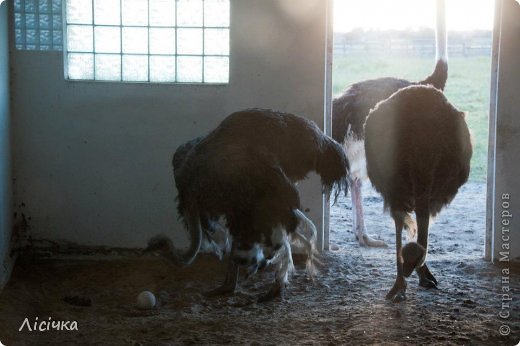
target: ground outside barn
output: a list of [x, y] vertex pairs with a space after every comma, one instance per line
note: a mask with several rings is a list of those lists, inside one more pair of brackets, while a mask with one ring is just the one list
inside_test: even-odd
[[[269, 288], [273, 272], [263, 272], [245, 281], [241, 280], [239, 290], [232, 296], [206, 298], [201, 293], [218, 285], [225, 274], [225, 265], [209, 254], [200, 256], [192, 266], [179, 269], [160, 259], [140, 256], [99, 256], [99, 260], [68, 259], [62, 260], [25, 257], [19, 260], [10, 281], [0, 296], [0, 341], [5, 345], [210, 345], [218, 344], [239, 345], [303, 345], [308, 344], [341, 345], [389, 344], [396, 345], [516, 345], [520, 339], [520, 275], [511, 268], [509, 279], [510, 294], [513, 298], [508, 311], [511, 315], [508, 319], [500, 319], [503, 286], [501, 269], [482, 260], [484, 236], [485, 205], [469, 201], [481, 200], [485, 193], [485, 184], [467, 183], [449, 208], [438, 217], [430, 231], [430, 269], [439, 281], [439, 290], [420, 289], [415, 273], [408, 280], [407, 301], [397, 304], [385, 301], [384, 296], [394, 282], [395, 276], [393, 223], [389, 215], [381, 216], [382, 199], [369, 188], [365, 186], [367, 225], [370, 233], [386, 241], [388, 248], [371, 249], [359, 248], [352, 232], [350, 201], [342, 197], [331, 210], [331, 250], [322, 256], [323, 267], [313, 282], [305, 275], [303, 263], [299, 263], [283, 298], [266, 303], [256, 303], [254, 298]], [[32, 324], [37, 316], [40, 320], [77, 321], [78, 331], [18, 331], [26, 317]], [[158, 300], [158, 306], [151, 310], [138, 310], [135, 306], [136, 296], [144, 289], [154, 292]], [[510, 336], [501, 336], [499, 330], [503, 324], [511, 329]]]

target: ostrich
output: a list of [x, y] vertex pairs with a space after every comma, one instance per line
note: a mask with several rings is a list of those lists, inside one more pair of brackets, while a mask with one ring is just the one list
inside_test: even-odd
[[[383, 197], [385, 204], [395, 222], [396, 238], [397, 278], [393, 287], [385, 297], [396, 302], [405, 300], [406, 279], [415, 269], [419, 277], [419, 285], [426, 288], [436, 288], [437, 282], [425, 263], [428, 245], [429, 218], [436, 214], [455, 197], [458, 190], [468, 179], [472, 149], [470, 134], [465, 121], [465, 114], [452, 106], [440, 90], [430, 86], [410, 86], [396, 92], [386, 100], [380, 102], [368, 115], [365, 126], [365, 145], [368, 175], [374, 187]], [[410, 242], [403, 249], [401, 235], [406, 215], [415, 211], [418, 225], [418, 235], [417, 242]]]
[[[239, 266], [245, 266], [249, 276], [267, 265], [276, 265], [276, 279], [271, 289], [261, 300], [279, 296], [292, 268], [291, 242], [304, 243], [311, 261], [314, 250], [315, 226], [301, 211], [299, 195], [294, 183], [305, 178], [309, 172], [316, 171], [320, 176], [324, 191], [328, 193], [334, 188], [338, 191], [347, 189], [346, 177], [349, 165], [341, 146], [336, 142], [323, 134], [316, 124], [299, 116], [262, 109], [248, 109], [230, 115], [214, 130], [206, 136], [197, 138], [179, 147], [173, 157], [174, 176], [178, 194], [178, 212], [190, 234], [191, 243], [187, 252], [180, 256], [176, 252], [171, 241], [167, 237], [157, 236], [150, 240], [148, 250], [161, 252], [176, 262], [189, 264], [197, 257], [203, 238], [209, 241], [219, 225], [218, 220], [223, 217], [232, 242], [227, 275], [222, 285], [209, 293], [213, 295], [233, 292], [237, 284]], [[300, 224], [311, 229], [310, 239], [297, 229]]]
[[[447, 78], [447, 47], [444, 0], [437, 0], [436, 49], [436, 65], [432, 74], [424, 80], [417, 82], [413, 82], [402, 79], [392, 78], [382, 78], [364, 81], [353, 84], [339, 97], [333, 100], [332, 113], [332, 135], [335, 140], [342, 143], [351, 166], [349, 175], [353, 215], [353, 228], [360, 245], [377, 247], [386, 246], [383, 241], [374, 239], [368, 235], [364, 221], [364, 215], [362, 203], [362, 181], [367, 179], [365, 153], [363, 144], [365, 137], [363, 125], [369, 112], [378, 102], [387, 98], [399, 89], [412, 85], [432, 85], [443, 91]], [[408, 214], [405, 218], [405, 224], [411, 236], [415, 233], [416, 227], [415, 222]]]

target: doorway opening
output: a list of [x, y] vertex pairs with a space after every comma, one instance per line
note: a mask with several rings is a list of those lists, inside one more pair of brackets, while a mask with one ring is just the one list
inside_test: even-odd
[[[475, 2], [468, 0], [446, 1], [446, 19], [448, 34], [448, 78], [444, 92], [449, 101], [458, 109], [467, 113], [466, 119], [474, 141], [470, 178], [461, 188], [452, 203], [443, 210], [430, 226], [429, 260], [445, 260], [452, 256], [458, 260], [465, 258], [483, 258], [486, 241], [486, 190], [491, 72], [491, 58], [494, 0]], [[332, 98], [339, 97], [352, 83], [384, 77], [395, 77], [419, 82], [432, 73], [435, 62], [435, 0], [402, 0], [390, 2], [379, 0], [358, 1], [350, 0], [334, 0], [333, 66], [332, 71]], [[385, 257], [382, 252], [388, 252], [388, 258], [391, 263], [394, 255], [395, 231], [392, 218], [383, 211], [383, 199], [372, 187], [370, 181], [365, 180], [362, 189], [365, 226], [368, 234], [386, 243], [390, 251], [375, 249], [361, 250], [353, 228], [352, 202], [350, 196], [341, 198], [330, 207], [329, 248], [333, 251], [350, 251], [354, 248], [365, 256]], [[469, 16], [467, 8], [472, 8]]]

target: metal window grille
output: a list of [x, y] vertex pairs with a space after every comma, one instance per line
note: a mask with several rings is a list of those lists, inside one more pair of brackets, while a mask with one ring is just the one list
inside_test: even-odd
[[13, 0], [15, 33], [15, 44], [17, 49], [22, 50], [56, 50], [61, 51], [63, 46], [62, 29], [62, 0]]
[[65, 77], [72, 80], [88, 80], [144, 82], [189, 83], [227, 83], [229, 79], [229, 0], [65, 0], [66, 37], [65, 42]]

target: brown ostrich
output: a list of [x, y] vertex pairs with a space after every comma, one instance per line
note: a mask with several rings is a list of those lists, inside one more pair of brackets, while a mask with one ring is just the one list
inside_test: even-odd
[[[385, 204], [395, 222], [396, 236], [397, 280], [385, 298], [398, 302], [406, 299], [406, 278], [416, 269], [421, 287], [432, 288], [437, 287], [437, 281], [428, 268], [425, 262], [428, 246], [428, 234], [430, 217], [435, 215], [454, 198], [458, 190], [468, 179], [472, 149], [470, 134], [465, 121], [465, 115], [451, 105], [441, 91], [431, 86], [410, 86], [396, 92], [386, 100], [381, 102], [370, 112], [365, 125], [365, 145], [368, 175], [374, 187], [383, 197]], [[411, 242], [402, 249], [402, 232], [407, 214], [415, 211], [418, 227], [417, 243]]]
[[[174, 155], [173, 162], [175, 183], [178, 191], [178, 211], [191, 237], [191, 246], [185, 254], [179, 255], [168, 238], [163, 236], [154, 237], [149, 243], [148, 250], [159, 250], [174, 261], [189, 264], [194, 260], [204, 239], [209, 241], [223, 218], [230, 235], [231, 249], [228, 273], [222, 286], [209, 293], [218, 294], [233, 292], [236, 288], [239, 265], [246, 267], [249, 275], [254, 274], [259, 269], [271, 264], [276, 266], [277, 272], [273, 288], [261, 299], [269, 299], [280, 294], [292, 267], [291, 242], [303, 242], [311, 261], [314, 252], [313, 243], [314, 224], [301, 212], [300, 199], [294, 183], [304, 179], [309, 172], [316, 171], [320, 176], [325, 191], [329, 192], [334, 188], [347, 191], [346, 178], [349, 165], [341, 146], [322, 132], [315, 123], [295, 115], [263, 109], [250, 109], [231, 114], [214, 130], [206, 136], [195, 139], [179, 147]], [[311, 228], [311, 236], [307, 237], [299, 230], [298, 225], [305, 225]]]
[[[353, 84], [339, 97], [333, 100], [332, 113], [332, 135], [334, 139], [343, 145], [351, 166], [349, 175], [353, 215], [353, 228], [360, 245], [369, 246], [386, 246], [383, 241], [374, 239], [368, 235], [365, 225], [361, 190], [363, 180], [367, 179], [364, 146], [365, 135], [363, 127], [368, 113], [378, 102], [387, 98], [399, 89], [412, 85], [432, 85], [443, 91], [447, 78], [447, 47], [444, 0], [437, 0], [436, 49], [436, 65], [433, 74], [421, 81], [417, 82], [394, 78], [382, 78], [364, 81]], [[416, 226], [415, 222], [410, 216], [406, 216], [405, 224], [410, 233], [414, 233]]]

